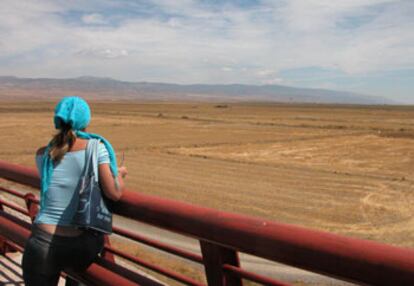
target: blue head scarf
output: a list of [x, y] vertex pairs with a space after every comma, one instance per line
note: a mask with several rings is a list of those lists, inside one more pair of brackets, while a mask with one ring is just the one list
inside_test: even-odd
[[[70, 97], [64, 97], [55, 107], [54, 123], [56, 129], [60, 129], [62, 122], [72, 127], [77, 137], [85, 139], [100, 139], [104, 144], [108, 152], [110, 160], [110, 168], [114, 177], [116, 178], [118, 174], [116, 156], [112, 146], [106, 139], [99, 135], [80, 131], [88, 126], [91, 118], [91, 114], [89, 106], [86, 101], [79, 97], [72, 96]], [[41, 208], [45, 202], [44, 198], [46, 193], [53, 173], [53, 162], [49, 154], [49, 152], [51, 145], [51, 141], [46, 148], [43, 158], [41, 181]]]

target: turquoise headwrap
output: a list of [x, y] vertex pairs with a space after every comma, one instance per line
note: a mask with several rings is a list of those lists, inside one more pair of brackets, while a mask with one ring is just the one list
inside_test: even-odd
[[[108, 152], [110, 160], [110, 168], [115, 179], [118, 175], [118, 171], [115, 153], [112, 146], [106, 139], [99, 135], [80, 131], [88, 126], [91, 118], [91, 114], [89, 106], [86, 101], [79, 97], [72, 96], [70, 97], [65, 97], [56, 105], [55, 110], [54, 123], [56, 129], [60, 129], [62, 122], [71, 126], [77, 137], [85, 139], [100, 139], [105, 146]], [[53, 172], [53, 162], [49, 154], [51, 143], [50, 141], [44, 153], [43, 159], [41, 179], [41, 207], [43, 206], [44, 200]]]

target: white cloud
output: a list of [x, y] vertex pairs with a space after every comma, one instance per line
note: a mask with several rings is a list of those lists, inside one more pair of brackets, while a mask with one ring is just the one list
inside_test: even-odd
[[99, 58], [114, 59], [121, 57], [123, 57], [128, 56], [128, 52], [124, 49], [123, 49], [122, 49], [100, 48], [102, 49], [95, 49], [83, 50], [79, 51], [75, 54], [88, 57], [90, 56]]
[[222, 67], [221, 70], [226, 72], [230, 72], [233, 71], [233, 68], [229, 67], [225, 66], [227, 67]]
[[[217, 6], [200, 5], [198, 1], [146, 1], [153, 8], [141, 9], [142, 2], [105, 0], [95, 1], [35, 1], [4, 1], [0, 14], [0, 74], [14, 74], [24, 76], [74, 76], [87, 74], [108, 76], [128, 80], [149, 80], [188, 83], [205, 82], [280, 83], [284, 81], [280, 75], [283, 70], [310, 67], [334, 69], [355, 75], [392, 69], [414, 68], [414, 5], [412, 1], [358, 0], [337, 1], [319, 0], [262, 1], [262, 5], [248, 8], [227, 5]], [[119, 15], [115, 24], [110, 27], [108, 17], [112, 10], [122, 9], [124, 4], [143, 13]], [[78, 22], [64, 18], [66, 14], [79, 17]]]
[[261, 82], [263, 84], [270, 84], [268, 85], [275, 84], [288, 84], [284, 79], [279, 77], [275, 77], [275, 78], [266, 79]]
[[260, 76], [263, 77], [265, 77], [273, 76], [277, 73], [273, 70], [266, 69], [264, 70], [260, 70], [256, 73]]
[[106, 22], [104, 18], [101, 14], [97, 13], [93, 13], [91, 14], [86, 14], [82, 16], [82, 19], [83, 23], [88, 24], [105, 24]]

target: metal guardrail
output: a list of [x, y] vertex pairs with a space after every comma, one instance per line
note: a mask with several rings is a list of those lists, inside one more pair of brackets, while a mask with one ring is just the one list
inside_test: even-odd
[[[333, 234], [246, 216], [211, 209], [130, 191], [126, 191], [121, 199], [114, 207], [114, 212], [119, 215], [155, 226], [199, 240], [202, 255], [191, 253], [115, 226], [114, 233], [191, 261], [204, 265], [206, 279], [209, 286], [225, 286], [242, 285], [242, 278], [265, 285], [288, 285], [288, 284], [241, 269], [238, 257], [239, 252], [245, 253], [347, 281], [372, 285], [414, 285], [414, 250], [392, 246], [371, 241], [345, 237]], [[157, 283], [114, 263], [113, 254], [187, 285], [204, 285], [186, 276], [145, 261], [141, 258], [121, 251], [111, 246], [107, 238], [103, 254], [100, 259], [89, 268], [86, 273], [67, 273], [72, 276], [91, 285], [159, 285]], [[30, 225], [4, 212], [2, 206], [11, 208], [33, 218], [37, 210], [38, 200], [31, 194], [24, 196], [12, 190], [0, 187], [0, 191], [25, 198], [27, 210], [4, 201], [0, 201], [0, 247], [2, 238], [5, 246], [9, 242], [22, 247], [29, 234]], [[37, 188], [39, 187], [39, 177], [36, 170], [21, 166], [0, 161], [0, 177]]]

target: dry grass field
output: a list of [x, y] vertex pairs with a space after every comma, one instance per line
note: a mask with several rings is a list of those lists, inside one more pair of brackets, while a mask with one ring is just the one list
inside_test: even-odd
[[[102, 134], [112, 142], [118, 154], [125, 151], [125, 163], [129, 170], [127, 185], [132, 190], [228, 211], [241, 213], [351, 236], [379, 241], [414, 248], [414, 107], [393, 107], [263, 104], [227, 104], [102, 102], [92, 102], [92, 123], [87, 131]], [[34, 166], [34, 154], [37, 148], [47, 143], [54, 132], [52, 116], [55, 102], [5, 102], [0, 105], [0, 159], [27, 165]]]
[[[376, 240], [403, 246], [414, 247], [414, 107], [367, 107], [345, 106], [256, 104], [231, 104], [227, 105], [184, 103], [138, 103], [92, 102], [92, 122], [88, 131], [102, 134], [112, 142], [118, 154], [125, 151], [125, 162], [129, 170], [128, 187], [133, 190], [202, 205], [223, 210], [247, 214], [347, 235]], [[30, 102], [4, 102], [0, 108], [0, 159], [9, 161], [34, 166], [34, 153], [37, 148], [47, 143], [49, 138], [54, 132], [52, 120], [54, 103]]]

